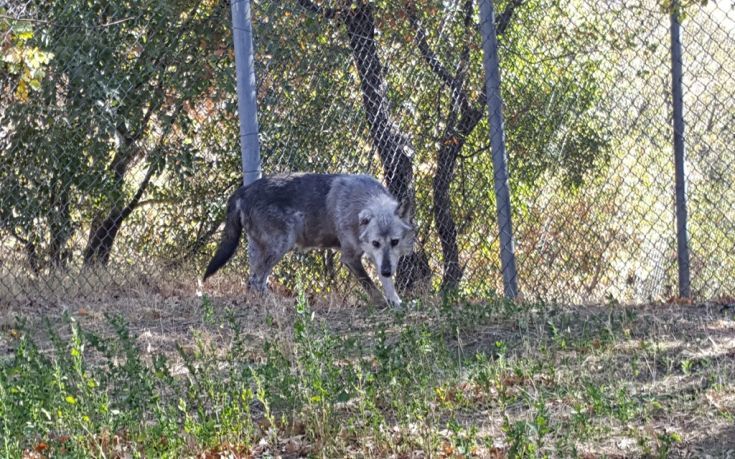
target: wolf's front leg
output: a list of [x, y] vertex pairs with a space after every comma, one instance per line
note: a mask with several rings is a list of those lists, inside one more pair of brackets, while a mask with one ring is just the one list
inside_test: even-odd
[[388, 277], [380, 276], [380, 280], [382, 284], [385, 294], [387, 301], [390, 306], [398, 307], [402, 304], [401, 300], [396, 291], [392, 278]]
[[377, 303], [383, 301], [383, 297], [367, 273], [361, 261], [361, 255], [355, 255], [349, 252], [345, 253], [343, 252], [342, 257], [342, 261], [357, 279], [372, 301]]

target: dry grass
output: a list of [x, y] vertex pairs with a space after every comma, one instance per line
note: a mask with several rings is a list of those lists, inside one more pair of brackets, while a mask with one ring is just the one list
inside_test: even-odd
[[[447, 305], [430, 298], [410, 305], [402, 313], [371, 307], [335, 294], [327, 299], [312, 297], [310, 307], [314, 320], [329, 335], [351, 343], [348, 350], [334, 357], [337, 366], [350, 361], [374, 360], [380, 332], [388, 346], [405, 346], [421, 334], [406, 335], [407, 331], [430, 330], [431, 359], [405, 360], [406, 372], [415, 371], [417, 398], [428, 397], [429, 415], [408, 422], [405, 414], [389, 406], [382, 407], [384, 436], [377, 438], [360, 428], [335, 427], [344, 439], [319, 438], [313, 434], [299, 436], [300, 447], [286, 446], [294, 437], [284, 435], [279, 448], [291, 448], [294, 458], [307, 451], [329, 455], [417, 457], [460, 457], [461, 436], [472, 437], [474, 455], [504, 457], [520, 444], [531, 444], [530, 455], [566, 456], [573, 453], [586, 457], [731, 457], [735, 452], [735, 312], [731, 303], [622, 305], [599, 305], [573, 308], [551, 305], [513, 305], [500, 302], [458, 302]], [[176, 343], [194, 353], [195, 341], [226, 354], [232, 345], [232, 331], [225, 324], [234, 318], [243, 326], [242, 334], [253, 362], [263, 361], [265, 342], [278, 342], [285, 355], [295, 361], [298, 344], [294, 342], [295, 300], [281, 297], [259, 298], [244, 295], [238, 282], [208, 284], [205, 297], [198, 296], [197, 283], [157, 282], [154, 289], [143, 279], [136, 286], [129, 283], [111, 292], [97, 292], [92, 288], [69, 297], [64, 288], [43, 292], [42, 300], [3, 301], [0, 318], [0, 345], [6, 360], [17, 339], [16, 318], [26, 319], [26, 329], [45, 351], [51, 349], [45, 321], [63, 337], [70, 334], [62, 316], [69, 313], [85, 329], [112, 337], [106, 315], [122, 314], [143, 356], [167, 355], [174, 376], [187, 373]], [[334, 415], [352, 419], [353, 408], [333, 406]]]

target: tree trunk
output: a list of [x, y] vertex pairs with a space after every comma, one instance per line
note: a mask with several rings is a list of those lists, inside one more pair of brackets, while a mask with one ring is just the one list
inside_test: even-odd
[[[123, 216], [123, 208], [120, 203], [114, 202], [106, 216], [103, 211], [96, 215], [92, 221], [88, 241], [83, 253], [85, 266], [100, 264], [104, 265], [108, 264], [111, 249], [122, 222], [126, 216]], [[132, 162], [136, 153], [133, 147], [134, 140], [130, 138], [125, 138], [124, 132], [119, 134], [124, 137], [125, 141], [116, 154], [110, 166], [115, 178], [115, 195], [119, 197], [123, 195], [124, 178], [129, 166]]]
[[132, 212], [137, 206], [146, 189], [155, 170], [155, 165], [151, 164], [147, 172], [136, 193], [128, 204], [124, 208], [117, 205], [112, 208], [106, 217], [102, 218], [98, 217], [93, 221], [90, 231], [87, 245], [84, 251], [84, 266], [91, 266], [99, 264], [106, 265], [109, 261], [111, 250], [113, 246], [117, 235], [123, 222]]
[[107, 265], [109, 261], [110, 255], [116, 236], [125, 217], [123, 209], [115, 208], [103, 219], [93, 222], [87, 246], [84, 251], [84, 265]]
[[[451, 212], [451, 203], [450, 186], [454, 177], [456, 163], [467, 137], [472, 131], [481, 119], [483, 111], [477, 108], [471, 108], [465, 104], [461, 119], [455, 111], [450, 119], [458, 119], [457, 126], [444, 136], [441, 147], [438, 153], [437, 170], [433, 182], [433, 213], [442, 249], [443, 261], [443, 273], [441, 287], [443, 293], [457, 288], [463, 275], [463, 269], [460, 267], [456, 225]], [[484, 97], [477, 105], [482, 108]]]
[[[411, 148], [408, 138], [391, 118], [383, 67], [378, 56], [375, 40], [375, 24], [372, 5], [359, 0], [351, 9], [347, 10], [340, 16], [346, 25], [350, 47], [360, 78], [360, 86], [364, 106], [372, 140], [380, 158], [389, 191], [402, 203], [408, 206], [410, 216], [415, 215], [415, 193], [412, 185], [413, 177], [412, 161], [409, 155]], [[404, 257], [399, 265], [397, 273], [397, 285], [402, 288], [412, 288], [415, 282], [428, 272], [428, 262], [422, 251]]]
[[49, 258], [52, 267], [63, 269], [66, 265], [70, 258], [70, 252], [66, 249], [67, 244], [73, 233], [70, 210], [69, 195], [69, 188], [67, 184], [62, 184], [63, 189], [54, 196], [54, 207], [49, 218], [50, 239], [49, 250]]
[[412, 162], [407, 153], [410, 147], [407, 136], [402, 133], [390, 116], [390, 106], [386, 95], [387, 87], [384, 79], [383, 68], [378, 55], [374, 38], [375, 34], [375, 24], [371, 5], [359, 2], [356, 8], [350, 10], [343, 15], [347, 28], [350, 46], [360, 77], [360, 87], [372, 139], [380, 157], [389, 190], [399, 201], [410, 204], [413, 210], [414, 196], [412, 188]]
[[[453, 181], [457, 160], [467, 138], [474, 129], [482, 117], [486, 100], [483, 94], [471, 105], [465, 88], [467, 71], [469, 67], [470, 52], [469, 41], [463, 47], [455, 74], [451, 73], [432, 49], [428, 41], [428, 36], [421, 25], [415, 10], [408, 8], [408, 18], [415, 32], [415, 43], [424, 60], [432, 71], [450, 91], [451, 107], [445, 120], [446, 127], [437, 156], [437, 171], [432, 183], [433, 199], [432, 211], [442, 249], [443, 269], [441, 291], [446, 292], [457, 288], [463, 275], [463, 270], [459, 263], [459, 251], [457, 241], [457, 228], [451, 212], [451, 203], [450, 186]], [[522, 4], [524, 0], [512, 0], [498, 18], [497, 33], [502, 34], [507, 29], [515, 8]], [[469, 36], [473, 24], [473, 0], [464, 0], [464, 26]]]
[[[87, 244], [84, 251], [84, 265], [89, 266], [99, 264], [106, 265], [109, 261], [110, 253], [121, 224], [132, 212], [138, 204], [147, 187], [155, 169], [152, 162], [134, 197], [126, 206], [122, 207], [120, 202], [114, 202], [106, 216], [101, 212], [94, 217], [91, 226]], [[160, 105], [161, 101], [155, 98], [150, 101], [137, 132], [132, 133], [121, 123], [117, 128], [117, 134], [122, 140], [122, 144], [117, 151], [110, 165], [110, 169], [114, 176], [115, 184], [115, 196], [119, 197], [123, 195], [125, 176], [132, 163], [137, 159], [146, 156], [145, 152], [136, 144], [144, 132], [154, 112]], [[172, 125], [170, 123], [164, 130], [159, 139], [156, 149], [160, 148]], [[158, 89], [162, 89], [163, 79], [159, 79]], [[177, 111], [182, 108], [178, 106]]]
[[444, 292], [456, 289], [464, 272], [459, 264], [459, 255], [456, 226], [451, 211], [450, 185], [453, 179], [458, 149], [452, 146], [441, 146], [438, 156], [437, 170], [433, 180], [433, 214], [442, 249], [443, 261], [443, 272], [440, 290]]

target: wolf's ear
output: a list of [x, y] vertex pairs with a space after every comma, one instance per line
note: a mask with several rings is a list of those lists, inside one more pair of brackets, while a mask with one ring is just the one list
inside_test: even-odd
[[395, 213], [397, 216], [403, 220], [408, 221], [410, 220], [410, 206], [408, 202], [406, 201], [401, 201], [396, 208]]
[[360, 226], [362, 227], [367, 225], [373, 217], [372, 213], [369, 210], [365, 209], [358, 214], [359, 222]]

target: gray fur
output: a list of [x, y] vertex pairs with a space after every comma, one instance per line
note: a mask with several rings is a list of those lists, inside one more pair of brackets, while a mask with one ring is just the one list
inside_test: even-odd
[[388, 304], [397, 305], [401, 303], [392, 281], [400, 257], [412, 249], [415, 229], [405, 220], [402, 207], [376, 179], [368, 175], [295, 173], [262, 178], [237, 190], [229, 199], [223, 237], [205, 272], [204, 279], [212, 275], [231, 258], [237, 248], [242, 230], [248, 235], [250, 271], [249, 286], [258, 291], [264, 291], [269, 274], [277, 262], [291, 249], [340, 248], [342, 261], [355, 276], [374, 301], [381, 298], [381, 294], [365, 270], [360, 258], [365, 253], [376, 267]]

